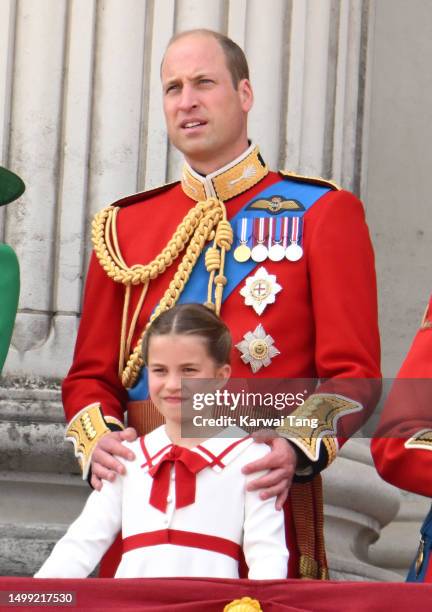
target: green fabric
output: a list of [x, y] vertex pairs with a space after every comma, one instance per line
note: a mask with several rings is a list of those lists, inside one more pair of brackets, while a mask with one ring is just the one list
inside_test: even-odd
[[5, 205], [19, 198], [25, 192], [25, 186], [20, 177], [5, 168], [0, 166], [0, 206]]
[[0, 373], [1, 373], [8, 351], [12, 335], [18, 304], [20, 280], [19, 266], [17, 256], [11, 247], [5, 244], [0, 243]]

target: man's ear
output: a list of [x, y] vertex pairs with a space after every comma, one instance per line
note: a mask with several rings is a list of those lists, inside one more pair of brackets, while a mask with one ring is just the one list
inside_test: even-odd
[[230, 365], [229, 364], [225, 364], [219, 368], [216, 374], [216, 379], [226, 380], [230, 377], [232, 369]]
[[238, 91], [242, 108], [244, 112], [249, 112], [253, 105], [254, 99], [253, 90], [250, 81], [247, 79], [241, 79], [238, 84]]

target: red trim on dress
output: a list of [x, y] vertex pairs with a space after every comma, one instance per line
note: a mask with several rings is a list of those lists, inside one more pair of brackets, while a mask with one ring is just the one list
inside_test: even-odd
[[167, 544], [197, 548], [229, 556], [238, 561], [242, 550], [240, 545], [230, 540], [215, 536], [185, 531], [169, 529], [165, 529], [129, 536], [123, 539], [123, 554], [130, 551], [143, 547]]
[[148, 465], [150, 470], [153, 465], [153, 460], [155, 459], [166, 450], [174, 445], [171, 443], [167, 445], [161, 449], [152, 457], [149, 455], [147, 448], [145, 444], [145, 436], [140, 437], [140, 444], [144, 455], [146, 460], [140, 467], [143, 468], [147, 466]]

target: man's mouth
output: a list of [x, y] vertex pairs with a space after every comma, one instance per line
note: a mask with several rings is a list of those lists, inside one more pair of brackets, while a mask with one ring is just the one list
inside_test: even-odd
[[205, 121], [194, 120], [196, 121], [186, 121], [181, 124], [181, 127], [184, 129], [191, 129], [196, 128], [207, 124], [206, 123]]

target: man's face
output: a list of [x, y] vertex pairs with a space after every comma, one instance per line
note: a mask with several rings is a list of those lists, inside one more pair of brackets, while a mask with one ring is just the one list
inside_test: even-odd
[[164, 109], [169, 139], [184, 155], [187, 161], [196, 171], [207, 174], [225, 165], [240, 155], [247, 147], [247, 114], [253, 104], [253, 96], [249, 80], [242, 79], [235, 90], [222, 48], [214, 37], [198, 34], [192, 34], [176, 41], [167, 50], [161, 71], [164, 102]]

